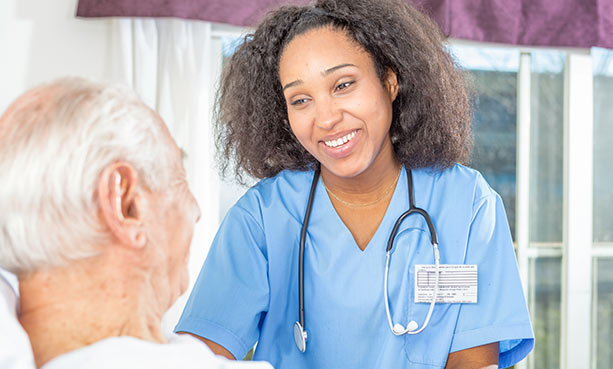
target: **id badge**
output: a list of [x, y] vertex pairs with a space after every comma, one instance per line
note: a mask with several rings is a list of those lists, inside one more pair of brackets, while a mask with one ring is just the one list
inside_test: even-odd
[[[436, 300], [436, 303], [478, 303], [478, 274], [477, 265], [451, 264], [439, 264], [439, 287]], [[435, 282], [435, 265], [421, 265], [415, 265], [414, 292], [414, 303], [431, 303]]]

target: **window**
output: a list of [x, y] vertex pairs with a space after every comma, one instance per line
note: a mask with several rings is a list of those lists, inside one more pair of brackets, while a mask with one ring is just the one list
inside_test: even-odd
[[528, 366], [532, 368], [555, 369], [560, 368], [561, 302], [561, 257], [539, 257], [529, 259], [529, 304], [536, 341], [534, 350], [528, 358]]
[[594, 71], [594, 140], [593, 237], [594, 245], [593, 273], [592, 358], [593, 368], [613, 368], [613, 351], [611, 344], [613, 336], [613, 184], [613, 103], [613, 52], [601, 49], [594, 49], [592, 53], [593, 57]]
[[480, 171], [491, 186], [501, 195], [513, 235], [515, 230], [516, 158], [517, 85], [517, 80], [519, 65], [519, 51], [514, 49], [496, 48], [490, 48], [460, 44], [452, 44], [450, 50], [459, 65], [467, 71], [475, 92], [474, 111], [474, 149], [470, 166]]
[[530, 52], [530, 142], [519, 142], [530, 146], [529, 167], [529, 187], [527, 195], [529, 203], [528, 224], [529, 249], [534, 251], [529, 260], [529, 289], [528, 300], [533, 319], [533, 325], [536, 341], [534, 353], [528, 358], [528, 368], [559, 368], [561, 338], [561, 290], [563, 226], [563, 126], [564, 77], [565, 57], [564, 52], [539, 50]]
[[613, 51], [606, 51], [602, 49], [594, 49], [594, 56], [594, 193], [594, 239], [595, 245], [613, 247], [613, 218], [612, 214], [613, 206], [613, 108], [613, 62]]
[[[476, 95], [474, 125], [475, 144], [471, 166], [480, 171], [503, 200], [516, 246], [525, 257], [521, 260], [522, 276], [527, 288], [528, 303], [532, 314], [536, 340], [535, 350], [524, 365], [533, 368], [559, 368], [560, 354], [561, 312], [562, 231], [563, 223], [563, 117], [565, 53], [551, 50], [533, 50], [523, 53], [519, 48], [489, 47], [473, 43], [460, 43], [452, 44], [451, 51], [459, 63], [470, 74]], [[528, 179], [522, 183], [517, 178]]]

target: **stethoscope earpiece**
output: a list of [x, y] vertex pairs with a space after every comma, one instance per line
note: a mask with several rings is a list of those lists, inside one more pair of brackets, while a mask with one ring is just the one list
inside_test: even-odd
[[410, 321], [406, 328], [409, 332], [414, 331], [418, 328], [418, 323], [416, 321], [412, 320], [413, 321]]
[[410, 321], [406, 327], [402, 326], [401, 324], [397, 323], [393, 326], [392, 331], [395, 335], [399, 336], [404, 334], [413, 332], [413, 331], [417, 330], [418, 326], [418, 324], [416, 321], [412, 320], [413, 321]]
[[396, 323], [393, 328], [392, 330], [395, 335], [402, 335], [405, 329], [401, 324], [397, 323]]

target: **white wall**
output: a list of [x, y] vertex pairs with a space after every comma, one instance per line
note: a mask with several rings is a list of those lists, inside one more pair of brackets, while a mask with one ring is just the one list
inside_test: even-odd
[[[122, 65], [127, 61], [121, 58], [123, 50], [120, 40], [121, 22], [115, 19], [83, 19], [75, 17], [78, 0], [0, 0], [0, 115], [13, 100], [28, 89], [43, 82], [64, 76], [72, 75], [131, 84], [132, 79], [121, 73], [120, 69], [132, 69], [132, 65]], [[210, 105], [202, 108], [204, 117], [201, 123], [184, 129], [183, 136], [178, 132], [172, 132], [177, 140], [188, 153], [187, 172], [191, 187], [200, 205], [203, 215], [195, 230], [189, 263], [190, 290], [197, 276], [219, 223], [218, 197], [209, 195], [219, 193], [218, 182], [212, 161], [211, 146], [208, 119], [208, 111], [213, 100], [214, 81], [219, 73], [221, 61], [221, 43], [217, 41], [214, 48], [207, 48], [211, 60], [204, 60], [201, 69], [210, 69], [211, 80], [205, 83], [204, 93], [197, 96]], [[171, 331], [179, 317], [187, 298], [187, 292], [176, 303], [166, 315], [162, 325], [165, 332]], [[173, 125], [172, 116], [166, 118], [172, 131]], [[127, 53], [137, 53], [138, 48], [128, 48]], [[205, 41], [211, 43], [210, 31], [206, 34]], [[173, 93], [173, 89], [165, 88], [163, 93]], [[156, 101], [147, 101], [154, 109]], [[165, 95], [159, 91], [153, 91], [154, 95]], [[200, 24], [197, 28], [211, 28]], [[203, 37], [204, 33], [198, 33], [197, 37]], [[149, 81], [155, 86], [157, 81]], [[154, 64], [160, 61], [155, 57]], [[158, 44], [153, 51], [157, 53]], [[185, 66], [177, 65], [182, 70]]]
[[76, 75], [98, 79], [108, 79], [110, 74], [109, 67], [109, 38], [111, 27], [111, 21], [107, 19], [75, 19], [77, 0], [0, 0], [0, 112], [4, 111], [11, 102], [28, 88], [48, 80], [68, 75]]

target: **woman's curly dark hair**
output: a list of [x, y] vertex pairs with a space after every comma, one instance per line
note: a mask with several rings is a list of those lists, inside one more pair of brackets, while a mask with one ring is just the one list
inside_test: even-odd
[[292, 132], [288, 121], [286, 105], [278, 72], [279, 59], [284, 48], [294, 37], [312, 29], [328, 26], [344, 31], [372, 56], [378, 75], [382, 83], [388, 68], [396, 73], [399, 85], [398, 95], [393, 103], [393, 115], [390, 132], [396, 158], [408, 168], [429, 167], [443, 169], [468, 160], [472, 144], [472, 111], [463, 72], [457, 68], [445, 48], [444, 37], [435, 23], [403, 0], [319, 0], [315, 4], [306, 6], [284, 6], [268, 14], [253, 33], [246, 36], [243, 43], [231, 58], [224, 72], [217, 98], [215, 136], [223, 175], [232, 166], [238, 179], [242, 182], [244, 172], [259, 179], [274, 176], [284, 169], [305, 170], [311, 168], [317, 161], [298, 141]]

